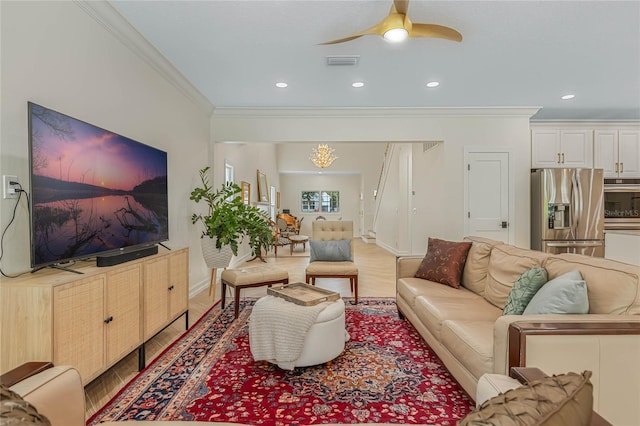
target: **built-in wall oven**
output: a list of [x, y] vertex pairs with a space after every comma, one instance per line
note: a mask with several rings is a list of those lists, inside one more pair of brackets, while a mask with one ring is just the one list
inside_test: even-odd
[[621, 179], [604, 179], [604, 199], [605, 229], [627, 229], [640, 230], [640, 178], [629, 178]]

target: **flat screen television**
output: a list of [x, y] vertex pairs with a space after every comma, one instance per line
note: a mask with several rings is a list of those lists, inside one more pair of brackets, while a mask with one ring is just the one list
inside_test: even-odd
[[56, 266], [70, 261], [144, 248], [168, 240], [167, 152], [163, 151], [39, 105], [28, 102], [28, 117], [31, 209], [31, 267], [37, 269], [47, 266]]

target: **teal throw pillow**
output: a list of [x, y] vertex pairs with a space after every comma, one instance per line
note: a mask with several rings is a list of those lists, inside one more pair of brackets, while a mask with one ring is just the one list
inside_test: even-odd
[[311, 240], [309, 241], [310, 247], [310, 262], [319, 261], [352, 261], [351, 250], [351, 240], [347, 239], [342, 240], [333, 240], [327, 241]]
[[531, 300], [538, 291], [548, 280], [548, 275], [546, 269], [542, 267], [534, 267], [522, 273], [515, 282], [508, 296], [506, 304], [503, 310], [503, 315], [521, 315]]
[[523, 312], [524, 315], [533, 314], [587, 314], [589, 310], [589, 305], [586, 282], [583, 280], [579, 271], [571, 271], [555, 278], [546, 283], [534, 296]]

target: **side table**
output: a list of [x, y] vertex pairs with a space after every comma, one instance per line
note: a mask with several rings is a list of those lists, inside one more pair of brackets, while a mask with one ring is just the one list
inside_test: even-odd
[[297, 235], [293, 234], [288, 237], [291, 243], [290, 244], [290, 252], [292, 256], [295, 245], [300, 244], [304, 245], [303, 246], [303, 251], [306, 251], [306, 243], [309, 239], [309, 237], [305, 235]]

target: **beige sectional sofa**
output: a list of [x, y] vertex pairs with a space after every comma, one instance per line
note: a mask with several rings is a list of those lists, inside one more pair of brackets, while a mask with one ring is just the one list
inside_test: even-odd
[[[460, 289], [414, 277], [423, 257], [399, 257], [397, 261], [397, 283], [396, 296], [399, 313], [410, 321], [471, 397], [475, 397], [478, 380], [485, 373], [507, 374], [511, 366], [537, 367], [548, 373], [591, 370], [594, 387], [594, 409], [614, 424], [640, 425], [640, 267], [603, 259], [571, 254], [553, 255], [526, 249], [479, 237], [468, 237], [464, 240], [472, 242], [463, 272]], [[589, 304], [589, 314], [501, 315], [511, 288], [521, 273], [535, 266], [545, 267], [550, 280], [569, 271], [579, 270], [587, 285]]]

